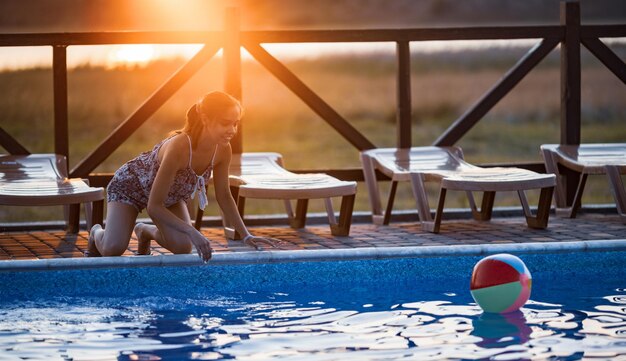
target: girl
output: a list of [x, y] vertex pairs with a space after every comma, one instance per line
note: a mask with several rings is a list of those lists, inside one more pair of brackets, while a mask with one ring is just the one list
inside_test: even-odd
[[[215, 196], [225, 218], [231, 221], [237, 232], [244, 236], [244, 242], [257, 248], [260, 241], [275, 246], [271, 239], [250, 235], [240, 216], [229, 188], [228, 174], [231, 152], [230, 141], [236, 133], [242, 114], [242, 107], [235, 98], [225, 93], [216, 91], [207, 94], [197, 103], [188, 108], [185, 127], [156, 145], [151, 152], [145, 152], [122, 166], [115, 174], [107, 188], [107, 207], [106, 230], [99, 225], [93, 225], [89, 235], [87, 256], [117, 256], [123, 254], [128, 246], [133, 230], [138, 238], [138, 254], [149, 254], [151, 239], [175, 254], [190, 253], [193, 245], [205, 263], [211, 258], [212, 251], [208, 240], [192, 226], [186, 201], [198, 195], [200, 208], [205, 208], [207, 201], [205, 185], [213, 172]], [[135, 223], [139, 212], [145, 208], [155, 225]]]

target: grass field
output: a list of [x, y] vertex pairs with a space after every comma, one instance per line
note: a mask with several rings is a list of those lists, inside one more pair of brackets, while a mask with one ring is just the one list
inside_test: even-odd
[[[243, 65], [243, 101], [246, 111], [243, 126], [244, 151], [275, 151], [283, 154], [288, 168], [301, 169], [360, 167], [357, 151], [268, 72], [255, 62], [246, 60]], [[479, 163], [540, 161], [539, 144], [559, 141], [560, 113], [560, 73], [557, 54], [552, 54], [532, 72], [459, 142], [470, 162]], [[371, 56], [347, 56], [287, 61], [286, 65], [378, 147], [394, 146], [396, 137], [395, 120], [395, 59], [383, 54]], [[412, 65], [413, 145], [429, 145], [456, 119], [498, 81], [523, 53], [524, 49], [495, 52], [414, 56]], [[72, 166], [91, 151], [180, 65], [180, 61], [160, 61], [143, 68], [115, 68], [82, 67], [69, 71], [70, 162]], [[0, 73], [0, 110], [2, 127], [32, 152], [53, 152], [53, 134], [52, 75], [50, 69], [32, 69]], [[582, 142], [626, 142], [626, 91], [620, 80], [598, 62], [587, 56], [583, 58], [582, 97]], [[177, 93], [95, 171], [112, 172], [125, 161], [150, 148], [170, 131], [182, 127], [186, 108], [206, 91], [223, 88], [222, 66], [220, 59], [214, 59]], [[3, 207], [0, 211], [0, 222], [32, 221], [58, 218], [59, 210], [54, 208], [47, 210]], [[604, 178], [590, 180], [583, 202], [612, 203]], [[250, 201], [246, 213], [274, 213], [283, 211], [281, 204], [267, 201]], [[413, 204], [408, 187], [400, 187], [396, 208], [412, 208]], [[369, 203], [364, 185], [360, 184], [356, 210], [368, 210]], [[463, 196], [454, 194], [446, 204], [451, 207], [467, 205]], [[516, 197], [496, 198], [496, 205], [517, 205]], [[207, 214], [218, 214], [213, 201]], [[321, 203], [310, 205], [313, 211], [323, 209]]]

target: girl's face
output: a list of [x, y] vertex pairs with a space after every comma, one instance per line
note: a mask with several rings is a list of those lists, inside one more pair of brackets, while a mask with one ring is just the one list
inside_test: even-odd
[[221, 145], [227, 145], [237, 132], [240, 120], [240, 112], [238, 106], [234, 106], [219, 114], [213, 119], [203, 115], [205, 122], [205, 133], [212, 141]]

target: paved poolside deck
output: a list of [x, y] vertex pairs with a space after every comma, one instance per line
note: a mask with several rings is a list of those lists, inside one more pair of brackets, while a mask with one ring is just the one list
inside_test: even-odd
[[[497, 250], [543, 250], [584, 249], [597, 247], [603, 249], [626, 248], [626, 227], [614, 212], [584, 213], [573, 219], [551, 216], [548, 229], [538, 230], [528, 228], [523, 218], [514, 216], [498, 216], [488, 222], [480, 222], [469, 219], [451, 219], [443, 221], [441, 234], [424, 233], [416, 221], [396, 221], [387, 226], [377, 226], [365, 221], [366, 217], [362, 217], [353, 224], [349, 238], [331, 236], [328, 224], [315, 224], [302, 229], [293, 229], [286, 226], [263, 225], [249, 227], [255, 234], [278, 238], [284, 242], [277, 248], [258, 251], [237, 241], [226, 240], [220, 227], [203, 227], [202, 231], [211, 241], [214, 252], [213, 260], [219, 263], [237, 262], [246, 259], [252, 262], [271, 262], [280, 257], [297, 260], [308, 259], [313, 255], [317, 259], [339, 255], [350, 258], [380, 257], [424, 252], [434, 254], [472, 253], [476, 254], [487, 253]], [[162, 257], [135, 257], [138, 242], [133, 238], [125, 254], [132, 257], [113, 257], [117, 260], [107, 262], [82, 257], [87, 245], [87, 231], [82, 231], [75, 236], [60, 230], [35, 230], [30, 231], [12, 231], [0, 233], [0, 269], [7, 270], [27, 263], [11, 261], [73, 259], [79, 262], [81, 267], [90, 267], [90, 261], [99, 262], [100, 267], [110, 264], [121, 266], [168, 264], [172, 262], [190, 264], [199, 261], [196, 255], [174, 256], [153, 242], [152, 255]], [[28, 262], [28, 268], [49, 268], [60, 262], [47, 262], [45, 267], [36, 262]], [[66, 265], [78, 264], [74, 262]]]

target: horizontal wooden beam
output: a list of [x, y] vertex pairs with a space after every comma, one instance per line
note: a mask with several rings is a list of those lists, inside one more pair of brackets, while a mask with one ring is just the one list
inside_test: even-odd
[[562, 38], [565, 30], [560, 26], [525, 26], [493, 27], [469, 27], [435, 28], [391, 29], [336, 30], [255, 31], [242, 32], [242, 40], [259, 43], [320, 42], [396, 42], [419, 41], [452, 40], [481, 40], [504, 39], [551, 38]]
[[610, 25], [580, 25], [580, 38], [605, 38], [622, 37], [626, 37], [626, 24], [614, 24]]
[[202, 44], [219, 42], [223, 36], [223, 32], [219, 31], [208, 32], [198, 32], [156, 31], [158, 32], [92, 32], [70, 33], [42, 33], [0, 34], [0, 46], [49, 46], [92, 45], [127, 44]]
[[[481, 27], [423, 28], [397, 29], [298, 30], [256, 31], [241, 31], [241, 40], [257, 43], [324, 42], [392, 42], [415, 41], [459, 40], [529, 39], [534, 38], [562, 38], [566, 32], [562, 25], [549, 25], [547, 26], [515, 26]], [[204, 44], [208, 42], [221, 42], [226, 35], [221, 31], [130, 31], [128, 32], [78, 32], [56, 33], [8, 33], [0, 34], [0, 46], [30, 46], [136, 44]], [[626, 37], [626, 25], [615, 24], [611, 25], [581, 25], [581, 37]]]
[[[562, 38], [565, 30], [559, 24], [550, 26], [516, 26], [482, 27], [424, 28], [396, 29], [300, 30], [258, 31], [241, 31], [241, 40], [256, 43], [324, 42], [387, 42], [410, 41], [455, 40], [482, 40], [505, 39], [544, 38]], [[87, 32], [0, 34], [0, 46], [93, 45], [120, 44], [203, 44], [209, 42], [223, 41], [225, 34], [221, 31], [130, 31], [128, 32]], [[589, 31], [599, 32], [607, 36], [614, 33], [618, 36], [624, 36], [619, 26], [612, 27], [594, 26]]]

